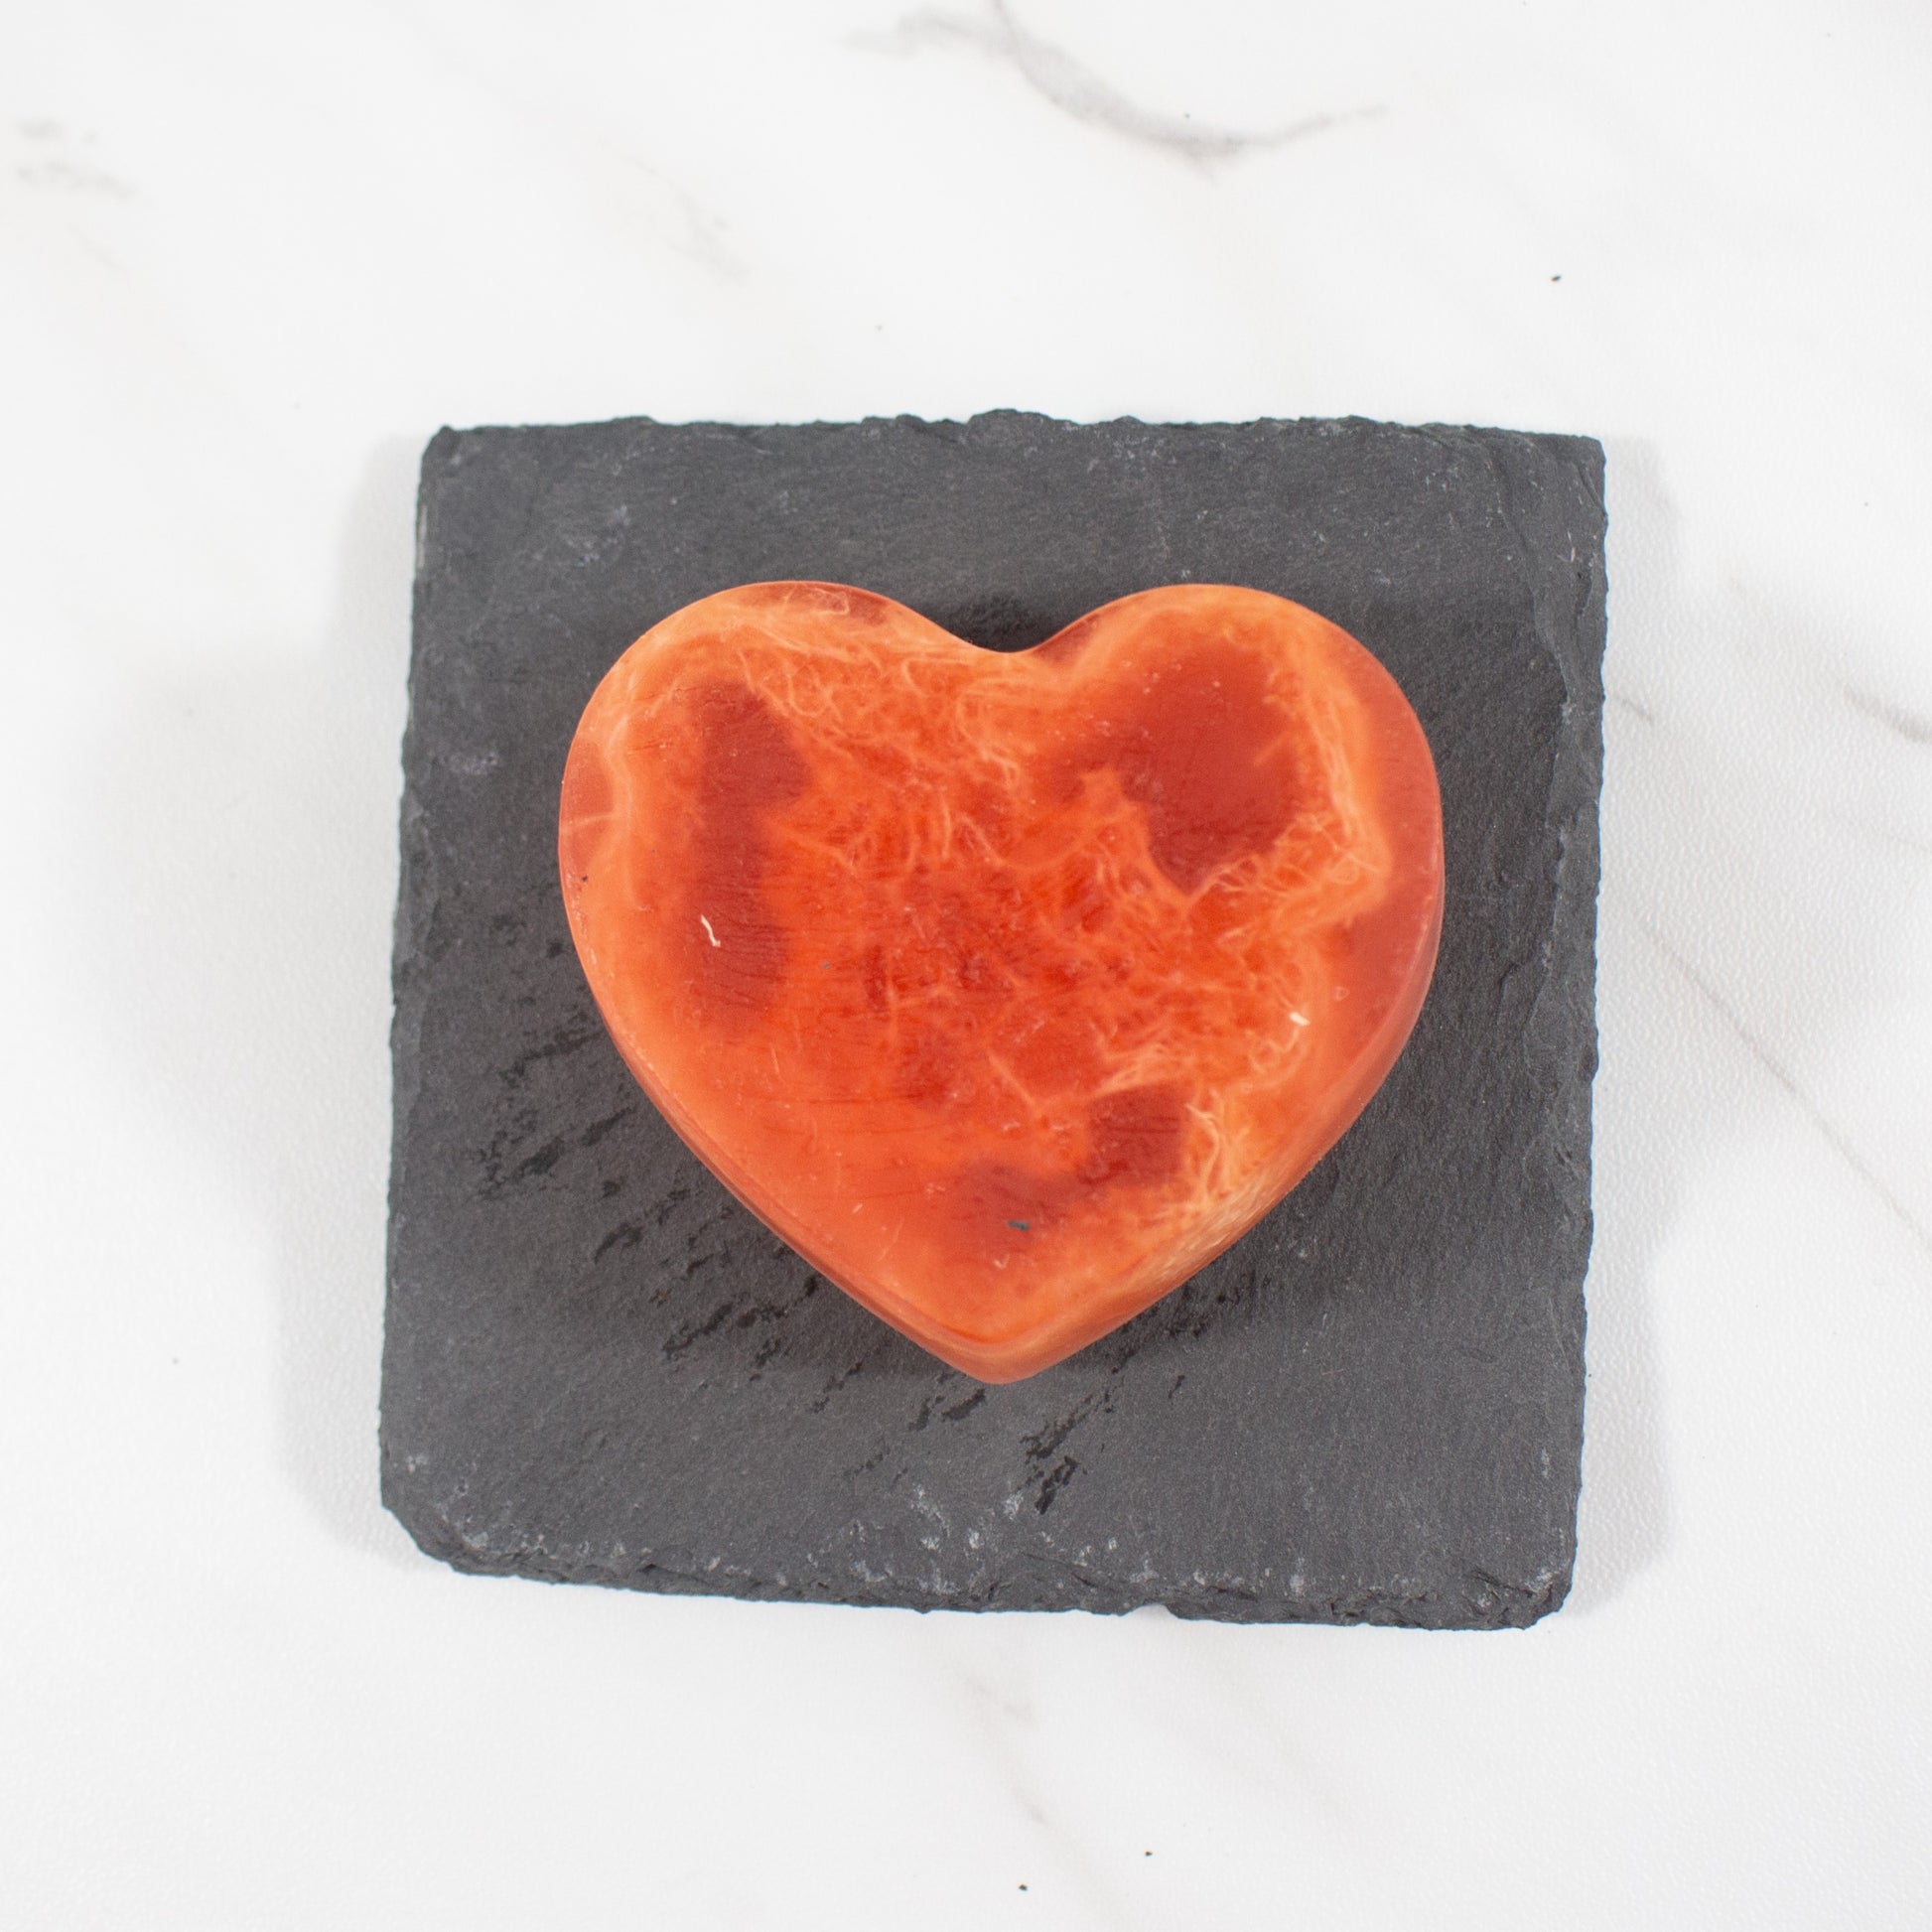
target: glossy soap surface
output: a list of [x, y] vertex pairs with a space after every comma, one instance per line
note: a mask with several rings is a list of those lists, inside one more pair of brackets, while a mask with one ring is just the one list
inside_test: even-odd
[[1196, 1272], [1277, 1202], [1344, 1131], [1392, 1066], [1423, 1003], [1441, 929], [1441, 807], [1427, 740], [1399, 689], [1364, 647], [1311, 611], [1257, 591], [1172, 586], [1107, 605], [1028, 652], [985, 652], [889, 600], [851, 587], [796, 582], [744, 586], [685, 607], [635, 642], [598, 687], [572, 743], [563, 788], [558, 855], [568, 915], [585, 972], [618, 1047], [658, 1108], [729, 1188], [829, 1279], [939, 1357], [988, 1381], [1025, 1377], [1106, 1332]]

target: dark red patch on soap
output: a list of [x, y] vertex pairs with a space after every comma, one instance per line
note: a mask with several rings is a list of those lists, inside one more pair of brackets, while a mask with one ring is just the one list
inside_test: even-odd
[[770, 857], [766, 817], [804, 794], [811, 776], [786, 728], [759, 695], [739, 684], [719, 682], [698, 686], [684, 699], [685, 720], [693, 735], [698, 770], [686, 914], [677, 937], [685, 966], [697, 990], [724, 1010], [750, 1014], [766, 1003], [785, 976], [790, 955], [787, 937], [762, 897]]
[[969, 1103], [977, 1089], [973, 1065], [962, 1050], [960, 1031], [932, 1013], [915, 1010], [899, 1018], [892, 1033], [890, 1048], [895, 1090], [900, 1098], [915, 1105], [936, 1110]]
[[1185, 1094], [1173, 1083], [1157, 1083], [1098, 1096], [1087, 1108], [1088, 1148], [1073, 1173], [1040, 1173], [1003, 1163], [976, 1163], [961, 1170], [950, 1190], [975, 1222], [997, 1209], [1002, 1217], [1051, 1220], [1099, 1186], [1151, 1186], [1172, 1178], [1180, 1170], [1188, 1121]]
[[1091, 1104], [1088, 1116], [1090, 1139], [1087, 1155], [1078, 1172], [1078, 1178], [1089, 1187], [1101, 1185], [1148, 1186], [1169, 1179], [1179, 1171], [1187, 1122], [1185, 1097], [1172, 1084], [1154, 1084], [1102, 1095]]
[[1073, 1171], [1041, 1172], [1011, 1163], [983, 1160], [963, 1165], [938, 1191], [930, 1207], [935, 1219], [944, 1224], [959, 1255], [983, 1260], [1003, 1272], [1024, 1249], [1012, 1236], [1032, 1236], [1036, 1244], [1058, 1231], [1074, 1209], [1082, 1207], [1106, 1214], [1102, 1196], [1114, 1190], [1158, 1187], [1181, 1171], [1188, 1121], [1184, 1094], [1171, 1084], [1152, 1084], [1098, 1097], [1087, 1109], [1088, 1143], [1084, 1157]]
[[1011, 1248], [1011, 1234], [1045, 1235], [1055, 1230], [1078, 1190], [1068, 1175], [1042, 1174], [1013, 1164], [982, 1160], [962, 1167], [936, 1197], [935, 1206], [952, 1236], [952, 1243], [962, 1255], [989, 1260]]
[[1268, 701], [1265, 671], [1254, 655], [1221, 643], [1175, 653], [1172, 665], [1153, 672], [1120, 708], [1103, 759], [1118, 772], [1123, 788], [1147, 813], [1151, 855], [1164, 874], [1182, 892], [1193, 893], [1218, 869], [1236, 859], [1268, 850], [1289, 826], [1296, 812], [1296, 777], [1284, 715]]

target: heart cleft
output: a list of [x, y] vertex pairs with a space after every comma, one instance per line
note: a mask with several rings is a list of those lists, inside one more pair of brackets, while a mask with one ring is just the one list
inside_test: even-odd
[[1280, 1200], [1350, 1125], [1392, 1066], [1419, 1014], [1436, 957], [1443, 903], [1442, 810], [1427, 739], [1401, 691], [1364, 646], [1307, 608], [1251, 589], [1187, 585], [1147, 591], [1100, 608], [1030, 651], [983, 651], [889, 599], [847, 586], [789, 581], [739, 587], [686, 606], [637, 639], [596, 689], [571, 745], [562, 791], [558, 853], [568, 918], [588, 981], [618, 1049], [664, 1117], [731, 1190], [825, 1277], [944, 1361], [990, 1382], [1031, 1375], [1112, 1329], [1198, 1271]]

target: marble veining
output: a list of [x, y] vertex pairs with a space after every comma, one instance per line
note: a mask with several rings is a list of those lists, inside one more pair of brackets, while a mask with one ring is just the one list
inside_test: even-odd
[[1146, 107], [1125, 96], [1071, 51], [1028, 29], [1007, 0], [987, 0], [978, 15], [927, 8], [906, 14], [889, 29], [854, 36], [856, 46], [889, 54], [910, 55], [929, 49], [970, 48], [1012, 68], [1041, 99], [1079, 123], [1202, 167], [1276, 149], [1383, 111], [1379, 105], [1306, 115], [1279, 126], [1252, 132], [1220, 128]]

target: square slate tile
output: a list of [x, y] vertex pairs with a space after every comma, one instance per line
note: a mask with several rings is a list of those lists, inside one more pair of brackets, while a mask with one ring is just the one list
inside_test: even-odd
[[[627, 423], [440, 433], [425, 453], [395, 965], [395, 1115], [381, 1435], [383, 1497], [425, 1550], [465, 1570], [656, 1589], [936, 1608], [1126, 1608], [1158, 1601], [1184, 1615], [1485, 1627], [1528, 1623], [1561, 1603], [1572, 1575], [1582, 1433], [1604, 582], [1601, 449], [1587, 438], [1346, 422], [1082, 426], [1002, 411], [964, 424], [899, 421], [755, 428]], [[892, 596], [983, 646], [1024, 648], [1106, 600], [1171, 581], [1238, 582], [1298, 599], [1339, 621], [1387, 664], [1424, 720], [1439, 765], [1446, 814], [1447, 915], [1437, 982], [1404, 1057], [1356, 1126], [1294, 1194], [1209, 1269], [1116, 1333], [1021, 1385], [987, 1388], [929, 1358], [823, 1282], [727, 1194], [662, 1123], [610, 1046], [573, 955], [555, 880], [557, 786], [576, 718], [605, 670], [639, 632], [690, 600], [739, 582], [795, 577], [852, 582]]]

